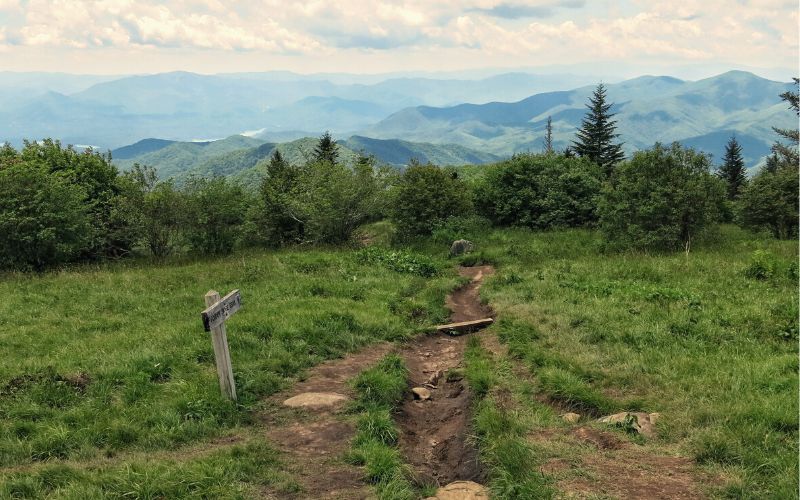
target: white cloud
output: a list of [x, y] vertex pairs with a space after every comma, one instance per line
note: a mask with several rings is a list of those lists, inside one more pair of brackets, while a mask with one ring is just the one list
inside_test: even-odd
[[584, 1], [576, 0], [341, 0], [337, 2], [269, 0], [234, 2], [219, 0], [31, 0], [0, 0], [0, 11], [11, 12], [0, 35], [0, 41], [11, 45], [79, 51], [85, 49], [128, 51], [148, 50], [185, 51], [248, 52], [277, 55], [338, 55], [343, 58], [351, 52], [427, 57], [438, 52], [459, 50], [492, 65], [498, 56], [516, 59], [521, 64], [554, 64], [602, 59], [648, 60], [654, 58], [675, 61], [722, 60], [754, 65], [765, 64], [784, 66], [797, 64], [798, 10], [795, 2], [783, 0], [754, 0], [734, 3], [727, 0], [683, 0], [677, 3], [636, 0], [624, 10], [613, 0]]

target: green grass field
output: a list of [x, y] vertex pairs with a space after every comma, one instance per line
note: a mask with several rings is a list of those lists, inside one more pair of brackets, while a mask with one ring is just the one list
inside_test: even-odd
[[[247, 253], [217, 260], [160, 264], [134, 263], [87, 267], [41, 275], [5, 275], [0, 283], [3, 357], [0, 366], [0, 497], [59, 497], [86, 498], [102, 496], [144, 498], [186, 496], [236, 497], [265, 482], [292, 488], [291, 478], [282, 476], [278, 456], [252, 428], [252, 417], [261, 399], [289, 385], [305, 368], [376, 341], [406, 339], [427, 324], [446, 318], [443, 297], [456, 281], [444, 261], [378, 252], [369, 255], [346, 249]], [[209, 335], [203, 331], [200, 312], [204, 307], [203, 295], [211, 288], [223, 293], [240, 288], [244, 306], [228, 323], [228, 335], [239, 396], [238, 404], [229, 403], [220, 396]], [[214, 439], [234, 435], [244, 443], [229, 450], [215, 451]], [[424, 277], [438, 268], [443, 271], [438, 276]]]
[[[72, 498], [253, 497], [266, 484], [274, 491], [295, 492], [299, 486], [282, 470], [281, 457], [254, 427], [260, 401], [303, 375], [306, 368], [378, 340], [403, 340], [445, 317], [444, 296], [457, 281], [444, 247], [423, 241], [414, 255], [337, 249], [249, 252], [217, 260], [111, 264], [37, 275], [13, 274], [0, 277], [0, 344], [0, 498]], [[475, 435], [490, 473], [490, 488], [501, 499], [557, 494], [557, 481], [582, 473], [579, 466], [562, 477], [543, 477], [535, 468], [554, 457], [573, 459], [586, 452], [563, 440], [530, 442], [532, 432], [564, 428], [557, 409], [541, 402], [542, 396], [591, 417], [626, 408], [662, 413], [656, 438], [640, 444], [648, 449], [688, 456], [716, 480], [705, 486], [709, 495], [733, 498], [796, 498], [798, 465], [797, 241], [779, 242], [724, 226], [715, 240], [699, 245], [689, 254], [605, 253], [598, 236], [590, 231], [535, 232], [500, 229], [474, 237], [478, 250], [465, 260], [494, 262], [499, 272], [481, 290], [499, 316], [493, 330], [531, 377], [527, 381], [513, 375], [508, 365], [496, 366], [476, 341], [467, 350], [467, 379], [476, 392]], [[199, 319], [206, 290], [224, 292], [240, 288], [244, 305], [227, 326], [240, 402], [224, 402], [219, 393], [211, 345]], [[390, 455], [393, 438], [385, 407], [365, 408], [363, 442]], [[518, 406], [508, 409], [496, 396], [510, 393]], [[217, 446], [231, 436], [237, 438], [234, 446]], [[362, 454], [359, 463], [369, 464], [374, 459]]]
[[[507, 386], [518, 393], [524, 404], [516, 419], [527, 428], [523, 434], [564, 426], [554, 409], [541, 404], [531, 395], [538, 394], [591, 418], [627, 409], [662, 413], [657, 438], [646, 447], [694, 458], [702, 469], [718, 479], [706, 489], [712, 495], [733, 498], [797, 498], [798, 485], [798, 348], [797, 242], [768, 240], [725, 226], [717, 237], [688, 254], [659, 255], [604, 253], [597, 235], [583, 231], [536, 233], [521, 231], [497, 231], [488, 236], [482, 247], [485, 258], [498, 263], [500, 271], [482, 291], [501, 319], [493, 328], [512, 353], [531, 372], [532, 386], [524, 387], [510, 376]], [[540, 464], [549, 458], [576, 459], [576, 449], [560, 440], [533, 443]], [[571, 474], [582, 474], [579, 466]]]

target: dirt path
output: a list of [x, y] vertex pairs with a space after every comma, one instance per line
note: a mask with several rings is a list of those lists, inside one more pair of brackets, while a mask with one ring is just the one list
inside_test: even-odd
[[[269, 441], [288, 456], [289, 471], [304, 489], [295, 498], [320, 499], [356, 499], [369, 498], [372, 494], [369, 486], [364, 483], [361, 469], [345, 462], [343, 458], [354, 435], [354, 425], [341, 414], [342, 405], [325, 408], [301, 409], [295, 410], [284, 408], [281, 404], [285, 399], [304, 393], [337, 393], [352, 397], [352, 391], [348, 384], [349, 380], [368, 367], [373, 365], [393, 349], [392, 343], [379, 343], [342, 358], [322, 363], [311, 370], [307, 379], [298, 383], [289, 391], [278, 394], [269, 400], [273, 410], [263, 415]], [[266, 491], [265, 498], [279, 498]]]
[[[342, 405], [324, 408], [291, 410], [281, 404], [290, 397], [306, 393], [335, 393], [353, 397], [348, 381], [396, 348], [387, 342], [368, 347], [342, 359], [329, 361], [311, 369], [307, 379], [298, 383], [288, 391], [273, 396], [268, 403], [269, 409], [262, 415], [269, 441], [286, 454], [290, 472], [303, 488], [296, 498], [321, 499], [360, 499], [374, 496], [369, 486], [364, 483], [361, 469], [345, 462], [343, 458], [354, 435], [353, 423], [342, 413]], [[444, 334], [421, 336], [399, 350], [409, 369], [410, 387], [427, 385], [432, 394], [431, 400], [422, 402], [414, 401], [410, 393], [398, 413], [396, 420], [401, 432], [400, 447], [420, 482], [443, 485], [456, 480], [473, 480], [478, 482], [482, 479], [476, 451], [468, 441], [470, 395], [465, 381], [457, 376], [445, 377], [447, 371], [462, 366], [467, 336], [452, 337]], [[491, 316], [491, 309], [481, 304], [478, 292], [484, 276], [493, 272], [491, 265], [460, 269], [460, 275], [471, 278], [471, 282], [448, 296], [446, 303], [452, 312], [451, 321], [464, 321]], [[265, 498], [278, 498], [275, 494], [265, 490]]]
[[[477, 451], [468, 439], [470, 423], [470, 395], [465, 379], [452, 370], [462, 367], [464, 351], [468, 335], [454, 337], [443, 334], [433, 334], [419, 339], [400, 351], [408, 368], [411, 387], [424, 387], [430, 390], [431, 398], [424, 401], [414, 400], [411, 395], [404, 401], [396, 417], [396, 421], [401, 432], [400, 446], [407, 463], [412, 467], [418, 482], [441, 486], [457, 480], [469, 480], [480, 482], [483, 478], [477, 458]], [[460, 269], [460, 275], [473, 279], [470, 283], [449, 295], [446, 304], [452, 312], [451, 321], [456, 322], [474, 320], [492, 316], [491, 310], [480, 302], [479, 291], [483, 277], [493, 272], [491, 265]]]

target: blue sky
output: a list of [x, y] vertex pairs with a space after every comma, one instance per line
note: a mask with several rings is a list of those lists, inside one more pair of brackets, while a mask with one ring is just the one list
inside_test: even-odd
[[781, 0], [682, 0], [678, 1], [500, 0], [352, 0], [289, 2], [280, 0], [251, 0], [243, 3], [217, 0], [0, 0], [0, 70], [127, 74], [182, 70], [207, 73], [282, 69], [305, 73], [320, 72], [376, 73], [406, 71], [436, 71], [487, 68], [538, 68], [598, 74], [625, 74], [657, 73], [696, 78], [718, 70], [742, 68], [787, 80], [798, 66], [798, 2]]

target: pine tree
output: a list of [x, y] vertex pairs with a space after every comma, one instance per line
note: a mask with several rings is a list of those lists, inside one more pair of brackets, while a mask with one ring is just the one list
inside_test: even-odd
[[[798, 153], [798, 147], [800, 144], [800, 132], [797, 128], [793, 129], [782, 129], [773, 127], [773, 130], [781, 136], [789, 140], [789, 146], [777, 141], [772, 147], [772, 151], [780, 157], [782, 165], [797, 167], [800, 160]], [[797, 116], [800, 116], [800, 89], [797, 91], [786, 91], [780, 95], [781, 99], [789, 103], [789, 107], [795, 112]], [[793, 78], [794, 84], [800, 88], [800, 79]]]
[[729, 200], [733, 200], [737, 198], [747, 180], [745, 164], [742, 155], [742, 147], [733, 135], [726, 145], [723, 162], [716, 174], [727, 183], [727, 196]]
[[554, 152], [553, 148], [552, 135], [552, 120], [551, 116], [548, 116], [546, 126], [546, 131], [544, 141], [544, 151], [546, 154], [550, 154]]
[[326, 131], [320, 138], [317, 145], [314, 150], [313, 157], [314, 161], [319, 162], [327, 162], [332, 164], [336, 164], [339, 156], [337, 143], [333, 139], [329, 131]]
[[585, 116], [573, 142], [575, 153], [582, 157], [586, 157], [601, 167], [604, 171], [607, 177], [611, 175], [614, 166], [625, 158], [622, 149], [622, 144], [613, 142], [619, 135], [615, 133], [616, 127], [616, 121], [612, 119], [614, 114], [609, 112], [613, 104], [606, 101], [606, 89], [603, 84], [599, 84], [594, 91], [587, 104], [588, 111]]

